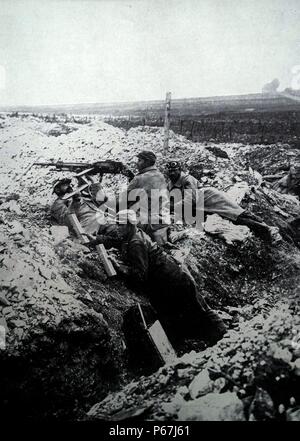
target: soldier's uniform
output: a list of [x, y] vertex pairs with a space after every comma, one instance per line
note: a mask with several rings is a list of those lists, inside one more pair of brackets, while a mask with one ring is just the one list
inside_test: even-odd
[[[203, 218], [205, 214], [217, 214], [230, 220], [237, 225], [246, 225], [258, 236], [264, 240], [270, 241], [274, 243], [281, 240], [278, 228], [269, 226], [262, 221], [259, 217], [245, 210], [223, 192], [211, 187], [206, 187], [202, 188], [200, 183], [197, 179], [190, 175], [182, 172], [180, 165], [177, 161], [172, 161], [169, 165], [169, 170], [174, 169], [181, 172], [175, 184], [169, 179], [168, 186], [169, 193], [176, 189], [180, 190], [182, 194], [182, 199], [191, 204], [194, 210], [193, 216], [196, 208], [198, 213], [203, 211]], [[186, 195], [184, 190], [192, 190]], [[186, 197], [190, 199], [186, 201]]]
[[[194, 210], [198, 201], [200, 206], [197, 206], [197, 210], [201, 210], [208, 214], [217, 214], [230, 220], [234, 221], [245, 211], [240, 206], [223, 192], [211, 187], [202, 187], [199, 181], [194, 177], [181, 171], [180, 178], [173, 184], [170, 179], [167, 184], [169, 192], [178, 188], [182, 193], [182, 198], [185, 198], [185, 202], [192, 204]], [[191, 190], [191, 192], [184, 193], [184, 190]]]
[[282, 194], [289, 194], [297, 197], [300, 198], [300, 177], [296, 178], [298, 179], [293, 178], [288, 174], [275, 183], [274, 183], [272, 188]]
[[[71, 228], [68, 218], [68, 214], [75, 213], [81, 225], [86, 233], [93, 235], [100, 231], [102, 225], [106, 224], [105, 212], [104, 207], [100, 208], [89, 198], [83, 197], [81, 195], [80, 199], [76, 200], [69, 199], [65, 200], [59, 197], [55, 200], [51, 207], [51, 217], [60, 225], [66, 225]], [[93, 184], [93, 191], [97, 194], [97, 185], [100, 192], [102, 189], [101, 184]]]
[[[145, 192], [145, 194], [147, 205], [144, 210], [141, 210], [140, 214], [139, 225], [153, 240], [162, 245], [167, 239], [167, 231], [169, 224], [169, 201], [166, 181], [162, 173], [154, 166], [149, 167], [145, 168], [134, 177], [129, 184], [127, 190], [127, 195], [134, 190], [141, 190]], [[155, 197], [153, 190], [155, 190], [160, 193], [160, 203]], [[132, 207], [134, 203], [129, 201], [128, 208]]]
[[[161, 322], [170, 337], [177, 339], [185, 337], [205, 339], [209, 342], [213, 343], [220, 339], [226, 330], [224, 323], [209, 306], [198, 291], [196, 284], [189, 272], [180, 267], [178, 263], [161, 249], [144, 231], [137, 228], [133, 235], [122, 244], [121, 249], [122, 258], [130, 268], [128, 277], [133, 288], [138, 291], [146, 292], [152, 305], [156, 311]], [[113, 239], [117, 234], [117, 227], [110, 227], [110, 233]], [[102, 236], [104, 245], [109, 243], [109, 235]]]

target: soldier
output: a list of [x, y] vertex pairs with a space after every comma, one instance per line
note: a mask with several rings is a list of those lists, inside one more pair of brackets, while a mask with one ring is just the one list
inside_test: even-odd
[[297, 197], [300, 198], [300, 163], [297, 163], [292, 166], [291, 166], [287, 175], [283, 176], [280, 180], [273, 184], [272, 188], [277, 191], [283, 194], [289, 194]]
[[[128, 208], [133, 207], [134, 203], [130, 198], [130, 192], [139, 191], [145, 192], [147, 205], [146, 210], [141, 210], [140, 222], [140, 226], [153, 240], [162, 245], [167, 241], [167, 234], [169, 222], [169, 211], [167, 185], [163, 174], [159, 171], [155, 165], [156, 161], [156, 156], [153, 152], [144, 150], [137, 154], [138, 161], [137, 162], [138, 173], [129, 183], [126, 194], [127, 204], [121, 206]], [[156, 198], [154, 190], [160, 193], [160, 201]]]
[[88, 188], [88, 195], [85, 197], [79, 193], [74, 194], [71, 198], [65, 199], [64, 197], [73, 192], [73, 188], [71, 184], [71, 179], [65, 178], [56, 182], [53, 188], [53, 193], [57, 194], [57, 198], [51, 206], [51, 216], [58, 224], [70, 226], [68, 219], [68, 214], [75, 213], [81, 225], [87, 234], [95, 235], [106, 221], [104, 214], [105, 212], [103, 205], [107, 202], [107, 198], [100, 183], [91, 184]]
[[199, 292], [195, 282], [188, 270], [184, 269], [156, 243], [152, 241], [146, 233], [137, 227], [135, 213], [131, 210], [118, 213], [117, 225], [107, 225], [103, 231], [103, 235], [98, 235], [96, 240], [91, 242], [91, 246], [101, 242], [107, 247], [114, 247], [120, 249], [122, 258], [126, 265], [113, 258], [116, 270], [127, 278], [133, 288], [147, 294], [151, 304], [156, 311], [163, 326], [170, 335], [170, 339], [179, 340], [183, 337], [205, 339], [209, 344], [213, 344], [221, 338], [226, 331], [226, 327], [221, 319], [208, 305]]
[[[288, 174], [284, 176], [278, 181], [272, 185], [272, 188], [282, 194], [288, 194], [296, 197], [300, 200], [300, 163], [296, 163], [290, 167]], [[290, 236], [291, 236], [298, 247], [299, 247], [300, 243], [300, 218], [299, 216], [295, 218], [288, 222]]]
[[[199, 181], [194, 177], [183, 172], [180, 162], [176, 161], [170, 161], [166, 166], [168, 177], [168, 189], [170, 193], [175, 189], [179, 189], [182, 193], [182, 200], [185, 196], [184, 190], [191, 190], [191, 193], [187, 195], [190, 199], [189, 201], [192, 205], [194, 211], [196, 209], [203, 210], [205, 214], [217, 214], [232, 221], [235, 224], [248, 226], [256, 235], [265, 240], [275, 242], [281, 239], [278, 227], [271, 227], [264, 223], [262, 219], [255, 215], [247, 212], [223, 192], [211, 187], [202, 187]], [[201, 206], [197, 207], [198, 198], [196, 190], [202, 192], [204, 207]]]

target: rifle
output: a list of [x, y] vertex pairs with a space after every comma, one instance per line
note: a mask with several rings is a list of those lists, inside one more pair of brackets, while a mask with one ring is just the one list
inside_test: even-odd
[[93, 162], [65, 162], [58, 160], [60, 161], [42, 162], [35, 162], [34, 165], [45, 167], [55, 167], [56, 170], [61, 171], [69, 171], [77, 173], [76, 177], [82, 177], [85, 175], [90, 175], [99, 174], [103, 175], [104, 173], [117, 174], [123, 174], [130, 179], [132, 179], [134, 175], [123, 163], [119, 161], [109, 160]]

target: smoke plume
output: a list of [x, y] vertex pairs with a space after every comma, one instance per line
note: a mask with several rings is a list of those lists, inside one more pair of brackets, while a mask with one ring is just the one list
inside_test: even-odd
[[280, 84], [279, 80], [276, 78], [270, 82], [265, 84], [262, 89], [262, 93], [265, 94], [269, 94], [276, 93], [278, 88]]

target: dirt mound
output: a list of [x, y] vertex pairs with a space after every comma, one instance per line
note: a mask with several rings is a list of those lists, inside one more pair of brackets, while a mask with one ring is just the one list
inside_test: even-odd
[[[93, 397], [105, 394], [109, 389], [116, 387], [122, 374], [123, 351], [120, 333], [122, 312], [134, 301], [135, 296], [120, 284], [116, 286], [108, 281], [104, 269], [96, 255], [64, 233], [59, 241], [59, 233], [39, 217], [40, 224], [36, 226], [27, 206], [20, 206], [15, 200], [14, 211], [10, 212], [4, 204], [0, 205], [1, 224], [0, 247], [0, 263], [1, 267], [0, 286], [0, 324], [4, 333], [4, 346], [0, 352], [2, 370], [1, 381], [2, 398], [1, 409], [4, 415], [17, 415], [21, 418], [39, 418], [47, 416], [73, 417], [82, 411], [82, 396], [85, 395], [87, 402]], [[121, 300], [120, 288], [127, 298]]]
[[[6, 330], [6, 349], [0, 353], [5, 372], [1, 380], [5, 399], [2, 404], [3, 413], [38, 418], [43, 416], [78, 417], [94, 402], [101, 400], [109, 390], [120, 388], [133, 375], [127, 368], [122, 327], [124, 313], [138, 301], [147, 304], [147, 300], [131, 291], [120, 278], [108, 279], [97, 255], [81, 245], [64, 230], [54, 230], [49, 217], [49, 205], [52, 201], [51, 188], [53, 181], [68, 174], [31, 166], [34, 160], [62, 159], [68, 161], [94, 161], [108, 158], [120, 160], [133, 167], [136, 153], [145, 148], [157, 153], [158, 165], [163, 172], [165, 159], [162, 154], [163, 133], [161, 128], [137, 127], [126, 132], [108, 125], [97, 119], [86, 123], [66, 122], [69, 133], [58, 136], [48, 136], [54, 125], [39, 118], [6, 118], [2, 120], [1, 139], [1, 169], [4, 195], [0, 207], [0, 250], [1, 282], [0, 304], [1, 324]], [[280, 334], [278, 322], [286, 320], [298, 333], [299, 325], [293, 310], [285, 310], [281, 317], [276, 302], [293, 298], [299, 283], [299, 251], [287, 226], [288, 220], [299, 215], [299, 203], [294, 199], [261, 186], [260, 176], [253, 172], [255, 164], [243, 160], [247, 152], [255, 157], [255, 148], [268, 156], [269, 150], [235, 144], [218, 145], [227, 154], [215, 156], [212, 144], [193, 143], [171, 132], [168, 159], [178, 159], [206, 186], [212, 186], [227, 191], [247, 208], [263, 217], [267, 223], [279, 226], [284, 240], [275, 246], [268, 245], [252, 235], [228, 243], [219, 236], [202, 232], [199, 236], [192, 233], [176, 243], [178, 248], [171, 251], [181, 264], [185, 264], [195, 279], [199, 289], [213, 307], [218, 309], [229, 326], [237, 331], [220, 342], [217, 347], [198, 354], [194, 353], [180, 359], [177, 365], [165, 367], [152, 376], [131, 384], [116, 396], [110, 396], [90, 413], [94, 417], [132, 406], [154, 406], [146, 418], [165, 419], [192, 414], [187, 402], [196, 400], [187, 387], [194, 377], [215, 357], [227, 358], [222, 375], [209, 372], [215, 388], [207, 394], [227, 392], [229, 401], [241, 416], [241, 399], [246, 413], [250, 398], [258, 401], [263, 394], [258, 387], [269, 393], [276, 409], [269, 412], [277, 418], [284, 414], [275, 406], [282, 404], [288, 408], [287, 398], [277, 398], [274, 384], [247, 381], [246, 391], [243, 371], [231, 382], [232, 370], [239, 362], [233, 357], [242, 350], [242, 369], [249, 367], [249, 361], [259, 360], [261, 348], [255, 347], [255, 339], [261, 339], [268, 356], [265, 367], [271, 366], [270, 379], [273, 375], [272, 354], [265, 343], [269, 332], [274, 342], [284, 349], [284, 339], [292, 337], [292, 327]], [[106, 176], [103, 183], [110, 193], [127, 184], [124, 177]], [[292, 356], [287, 369], [288, 393], [298, 366], [295, 353], [289, 349]], [[255, 323], [255, 316], [261, 312], [268, 325]], [[165, 411], [156, 400], [155, 394], [165, 402]], [[248, 342], [251, 331], [256, 337]], [[271, 158], [276, 168], [276, 155]], [[208, 396], [213, 404], [215, 397]]]
[[265, 175], [283, 173], [289, 169], [290, 164], [296, 161], [300, 161], [300, 152], [298, 149], [294, 149], [288, 144], [279, 144], [251, 146], [240, 150], [242, 163], [246, 167], [250, 167]]
[[214, 347], [199, 353], [192, 352], [180, 358], [173, 364], [162, 367], [153, 375], [128, 384], [121, 392], [109, 395], [101, 402], [93, 406], [87, 414], [89, 419], [101, 419], [117, 421], [130, 417], [133, 411], [144, 410], [139, 418], [144, 420], [165, 421], [184, 420], [251, 420], [290, 419], [297, 411], [296, 405], [299, 401], [300, 364], [299, 339], [299, 305], [297, 311], [281, 304], [267, 313], [262, 305], [253, 309], [254, 317], [230, 332]]

